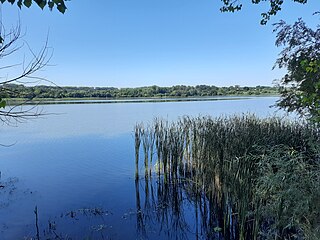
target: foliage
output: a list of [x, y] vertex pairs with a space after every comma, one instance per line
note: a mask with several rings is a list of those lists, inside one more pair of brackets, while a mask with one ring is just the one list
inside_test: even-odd
[[[266, 2], [269, 2], [270, 7], [268, 11], [263, 13], [261, 13], [262, 18], [260, 24], [265, 25], [270, 19], [270, 17], [276, 15], [282, 8], [282, 6], [284, 2], [284, 0], [251, 0], [252, 4], [258, 4]], [[220, 0], [223, 2], [223, 6], [219, 9], [223, 12], [233, 12], [241, 10], [243, 6], [240, 0]], [[302, 4], [306, 4], [309, 0], [292, 0], [290, 1]]]
[[28, 0], [0, 0], [0, 2], [3, 4], [5, 2], [11, 3], [12, 5], [16, 3], [19, 8], [21, 8], [24, 6], [28, 8], [33, 4], [31, 3], [36, 3], [42, 10], [46, 5], [51, 11], [55, 6], [59, 12], [63, 13], [65, 12], [67, 8], [64, 2], [68, 0]]
[[[320, 122], [320, 35], [320, 28], [318, 25], [315, 30], [306, 26], [305, 22], [301, 18], [292, 25], [288, 25], [283, 20], [276, 24], [275, 32], [277, 32], [276, 42], [276, 46], [285, 46], [276, 62], [276, 66], [280, 68], [287, 68], [288, 72], [281, 81], [280, 86], [282, 87], [281, 98], [277, 103], [277, 106], [291, 112], [295, 111], [304, 116], [314, 121]], [[270, 10], [262, 14], [261, 24], [266, 24], [270, 17], [277, 14], [281, 10], [284, 0], [252, 0], [252, 4], [259, 4], [266, 1], [270, 3]], [[242, 5], [240, 0], [221, 0], [225, 4], [220, 10], [224, 12], [232, 12], [242, 10]], [[295, 3], [306, 4], [309, 0], [291, 0]], [[319, 15], [319, 12], [314, 13]]]
[[254, 156], [259, 164], [259, 177], [256, 184], [255, 193], [258, 199], [266, 199], [267, 201], [260, 205], [259, 211], [264, 219], [275, 219], [266, 230], [266, 236], [284, 236], [289, 240], [291, 235], [303, 235], [308, 239], [318, 239], [320, 235], [319, 215], [315, 213], [320, 213], [320, 207], [319, 203], [320, 195], [320, 170], [319, 159], [313, 162], [305, 161], [305, 151], [297, 151], [284, 145], [280, 145], [268, 149], [264, 148], [263, 154]]
[[319, 122], [320, 120], [320, 25], [314, 30], [306, 26], [305, 22], [301, 18], [292, 25], [289, 25], [282, 21], [276, 24], [275, 32], [277, 32], [276, 46], [285, 46], [276, 62], [276, 66], [280, 68], [287, 67], [288, 72], [281, 81], [281, 85], [284, 86], [280, 99], [277, 104], [280, 107], [285, 109], [290, 112], [295, 111], [302, 115]]
[[[165, 181], [170, 184], [184, 181], [191, 184], [188, 188], [192, 194], [191, 201], [196, 201], [205, 195], [210, 207], [208, 212], [211, 220], [207, 229], [221, 228], [221, 238], [215, 238], [208, 232], [205, 239], [319, 239], [320, 235], [319, 203], [320, 191], [319, 183], [320, 171], [320, 138], [319, 129], [313, 123], [288, 121], [278, 118], [260, 119], [250, 115], [223, 117], [218, 118], [204, 117], [193, 118], [185, 117], [176, 122], [171, 123], [156, 119], [153, 125], [145, 127], [141, 124], [137, 125], [135, 131], [142, 142], [149, 141], [148, 148], [143, 147], [144, 157], [148, 158], [151, 164], [152, 149], [154, 148], [157, 162]], [[143, 163], [146, 169], [150, 167], [144, 159]], [[145, 177], [149, 178], [149, 173], [145, 170]], [[161, 175], [159, 170], [159, 179]]]
[[279, 89], [275, 87], [264, 86], [248, 87], [233, 86], [227, 87], [220, 87], [203, 85], [191, 86], [178, 85], [170, 87], [164, 87], [154, 86], [131, 88], [98, 87], [68, 87], [48, 86], [38, 85], [40, 86], [27, 87], [23, 85], [8, 84], [4, 86], [9, 91], [0, 93], [0, 97], [5, 98], [22, 98], [26, 99], [41, 98], [61, 98], [59, 99], [68, 98], [120, 98], [149, 97], [147, 98], [156, 97], [203, 97], [210, 96], [233, 95], [262, 95], [271, 94], [275, 95], [279, 93]]

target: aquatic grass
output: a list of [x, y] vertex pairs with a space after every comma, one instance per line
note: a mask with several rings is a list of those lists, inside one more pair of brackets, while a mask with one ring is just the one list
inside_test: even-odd
[[136, 124], [135, 128], [134, 128], [135, 146], [135, 164], [136, 172], [135, 170], [136, 176], [137, 179], [139, 176], [139, 156], [141, 140], [141, 136], [143, 127], [142, 124]]
[[[284, 207], [286, 200], [281, 200], [277, 208], [278, 217], [273, 214], [266, 215], [273, 208], [266, 208], [265, 204], [269, 202], [267, 195], [261, 194], [262, 188], [273, 184], [277, 185], [281, 173], [281, 177], [291, 177], [292, 165], [280, 160], [281, 166], [275, 165], [277, 169], [285, 170], [272, 172], [275, 178], [268, 176], [266, 171], [261, 170], [268, 159], [276, 159], [273, 154], [288, 155], [288, 161], [297, 164], [293, 153], [298, 153], [303, 164], [307, 166], [305, 174], [310, 173], [313, 177], [319, 168], [319, 156], [320, 136], [318, 127], [302, 121], [291, 121], [275, 117], [271, 118], [261, 119], [253, 115], [234, 115], [236, 116], [214, 118], [208, 117], [200, 117], [194, 118], [184, 117], [175, 122], [170, 123], [166, 120], [155, 119], [153, 126], [144, 128], [141, 124], [136, 126], [135, 131], [139, 133], [136, 142], [136, 151], [139, 150], [139, 141], [142, 140], [145, 157], [145, 170], [146, 177], [152, 173], [148, 169], [148, 164], [152, 165], [152, 157], [154, 149], [157, 156], [157, 175], [163, 174], [165, 183], [172, 182], [179, 182], [179, 179], [185, 179], [189, 181], [195, 199], [201, 199], [205, 196], [208, 205], [216, 214], [215, 219], [208, 219], [222, 229], [219, 234], [236, 239], [257, 239], [265, 234], [269, 236], [279, 236], [284, 239], [288, 236], [294, 236], [299, 229], [301, 236], [314, 234], [311, 227], [319, 230], [319, 224], [314, 224], [315, 220], [307, 220], [291, 223], [291, 229], [285, 226], [291, 218], [280, 217], [285, 209], [292, 219], [294, 211], [290, 208], [296, 208], [292, 204]], [[298, 192], [299, 186], [303, 189], [311, 186], [289, 182], [287, 187], [291, 189], [290, 194], [286, 195], [285, 199]], [[305, 218], [310, 219], [314, 218], [313, 212], [309, 210], [305, 214]], [[315, 192], [307, 192], [313, 196], [319, 196], [320, 188], [314, 188]], [[294, 174], [301, 177], [304, 168], [298, 168]], [[207, 216], [208, 209], [205, 204], [203, 216]], [[313, 199], [312, 205], [313, 209], [316, 203]], [[151, 151], [151, 158], [147, 157]], [[273, 201], [272, 206], [278, 204]], [[270, 181], [261, 181], [266, 178]]]
[[149, 166], [148, 168], [149, 162], [149, 152], [151, 144], [151, 141], [149, 139], [150, 133], [149, 128], [142, 128], [141, 131], [142, 143], [144, 155], [144, 161], [145, 175], [147, 178], [148, 174]]
[[266, 150], [266, 155], [254, 156], [262, 159], [258, 159], [259, 165], [259, 169], [261, 177], [257, 179], [257, 183], [254, 191], [256, 196], [260, 199], [264, 199], [268, 198], [268, 201], [259, 205], [262, 219], [276, 219], [273, 223], [268, 225], [268, 233], [274, 237], [281, 236], [288, 238], [293, 233], [302, 239], [308, 236], [309, 239], [319, 239], [320, 235], [319, 227], [320, 221], [319, 215], [320, 209], [320, 168], [319, 155], [315, 157], [316, 163], [311, 163], [305, 160], [305, 152], [299, 152], [284, 145], [280, 145]]

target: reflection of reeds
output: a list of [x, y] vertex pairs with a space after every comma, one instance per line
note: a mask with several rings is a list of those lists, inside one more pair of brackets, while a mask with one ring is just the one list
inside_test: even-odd
[[135, 160], [136, 174], [136, 178], [140, 177], [139, 176], [139, 155], [141, 140], [142, 125], [143, 124], [137, 124], [135, 127], [135, 132], [134, 130], [135, 136]]
[[[198, 213], [203, 216], [208, 216], [208, 207], [216, 213], [216, 218], [209, 218], [207, 221], [220, 227], [224, 236], [231, 239], [256, 239], [266, 225], [275, 226], [270, 222], [279, 221], [271, 213], [270, 219], [262, 219], [263, 211], [261, 205], [267, 204], [268, 199], [261, 198], [257, 191], [257, 182], [264, 178], [264, 173], [259, 170], [262, 157], [251, 157], [255, 156], [264, 156], [268, 151], [276, 146], [284, 145], [289, 147], [284, 151], [299, 151], [303, 156], [302, 161], [311, 165], [313, 169], [319, 170], [319, 151], [318, 147], [320, 142], [319, 128], [303, 123], [285, 121], [278, 118], [259, 119], [252, 115], [243, 116], [221, 117], [217, 118], [203, 117], [193, 118], [185, 117], [171, 124], [167, 121], [156, 119], [153, 126], [145, 128], [141, 125], [136, 125], [135, 132], [139, 133], [136, 140], [136, 157], [140, 147], [137, 143], [142, 140], [145, 157], [145, 172], [146, 176], [150, 175], [149, 164], [151, 170], [153, 150], [157, 156], [157, 172], [159, 176], [163, 173], [165, 182], [179, 182], [179, 179], [185, 179], [192, 183], [192, 191], [199, 200], [205, 195], [206, 200], [196, 204], [203, 211]], [[278, 229], [271, 234], [281, 234]], [[285, 208], [281, 204], [278, 209]]]
[[39, 223], [38, 216], [38, 209], [36, 205], [34, 212], [35, 214], [35, 218], [36, 232], [36, 239], [39, 240], [40, 240], [39, 227], [38, 221]]

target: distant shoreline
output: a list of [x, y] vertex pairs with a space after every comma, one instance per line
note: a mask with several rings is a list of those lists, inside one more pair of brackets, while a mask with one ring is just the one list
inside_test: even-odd
[[120, 98], [36, 98], [32, 99], [20, 98], [14, 98], [8, 99], [8, 105], [15, 105], [19, 104], [26, 105], [38, 105], [61, 104], [96, 104], [119, 103], [154, 103], [177, 102], [184, 102], [207, 101], [215, 101], [238, 100], [243, 100], [252, 98], [269, 97], [277, 97], [280, 95], [272, 94], [262, 94], [258, 95], [229, 95], [221, 96], [187, 97], [166, 97], [168, 98], [161, 97], [152, 97], [142, 98], [140, 97], [136, 98], [132, 97]]
[[0, 98], [5, 99], [14, 99], [21, 102], [26, 100], [41, 101], [59, 101], [88, 100], [108, 100], [112, 101], [117, 100], [130, 100], [134, 99], [137, 101], [148, 99], [154, 99], [157, 101], [164, 101], [158, 99], [164, 99], [168, 102], [168, 99], [187, 99], [202, 98], [214, 98], [260, 96], [278, 96], [282, 90], [278, 87], [263, 86], [249, 87], [236, 85], [227, 87], [222, 87], [203, 85], [191, 86], [179, 85], [168, 87], [151, 86], [132, 88], [97, 87], [65, 87], [40, 85], [34, 86], [27, 86], [15, 84], [5, 84], [0, 91]]

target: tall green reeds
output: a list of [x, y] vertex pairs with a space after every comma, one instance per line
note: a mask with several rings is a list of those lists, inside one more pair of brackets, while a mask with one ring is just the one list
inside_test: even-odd
[[[205, 195], [211, 207], [217, 213], [219, 225], [225, 237], [238, 236], [234, 239], [259, 239], [265, 235], [269, 237], [281, 239], [296, 239], [291, 236], [303, 237], [319, 233], [319, 223], [314, 215], [315, 210], [320, 210], [315, 200], [315, 196], [319, 196], [320, 189], [315, 187], [316, 177], [319, 173], [320, 143], [320, 132], [318, 127], [304, 122], [289, 121], [278, 118], [261, 119], [251, 115], [212, 118], [208, 117], [202, 117], [194, 118], [184, 117], [173, 123], [156, 118], [153, 125], [145, 128], [141, 125], [135, 126], [136, 140], [136, 167], [138, 164], [140, 141], [143, 145], [145, 174], [146, 178], [151, 173], [153, 153], [157, 156], [156, 171], [159, 177], [163, 174], [165, 182], [177, 182], [182, 178], [193, 184], [192, 190], [197, 197]], [[299, 194], [299, 186], [312, 198], [304, 215], [305, 219], [299, 214], [295, 214], [295, 206], [298, 202], [290, 203], [290, 194]], [[279, 188], [282, 183], [278, 178], [291, 179], [285, 186], [292, 192], [281, 197], [277, 197], [277, 190], [283, 191], [285, 187]], [[310, 180], [310, 185], [304, 184], [297, 185], [293, 181], [297, 176]], [[277, 163], [276, 154], [288, 156], [286, 161], [280, 158]], [[267, 199], [270, 192], [270, 197], [278, 199], [279, 203], [272, 199]], [[295, 153], [299, 154], [299, 161], [295, 161], [296, 157]], [[266, 171], [267, 166], [272, 170]], [[311, 229], [318, 229], [316, 233]], [[277, 214], [272, 213], [277, 209]], [[309, 190], [312, 186], [313, 192]], [[314, 177], [309, 178], [309, 174]]]

